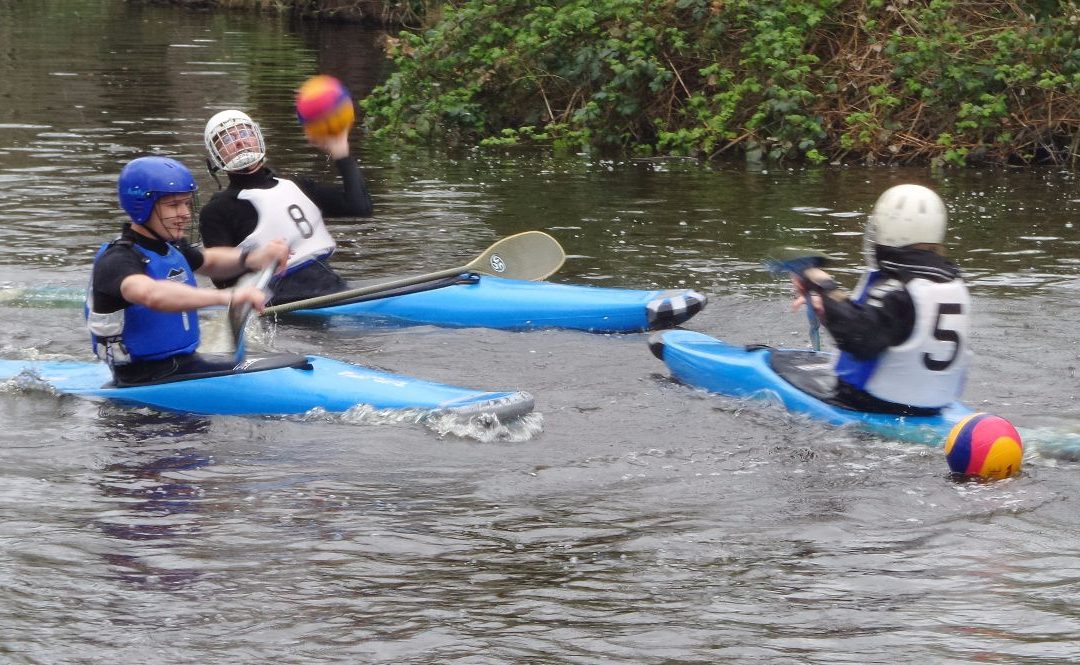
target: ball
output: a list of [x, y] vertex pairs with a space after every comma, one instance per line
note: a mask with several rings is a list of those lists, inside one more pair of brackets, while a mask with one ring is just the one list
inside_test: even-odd
[[945, 446], [945, 453], [950, 469], [956, 474], [987, 479], [1007, 478], [1020, 472], [1023, 454], [1023, 445], [1020, 436], [1014, 426], [1004, 418], [989, 413], [976, 413], [965, 418], [954, 425], [949, 434]]
[[306, 134], [314, 138], [321, 138], [339, 133], [350, 128], [355, 120], [355, 112], [353, 99], [342, 83], [334, 77], [327, 75], [317, 75], [305, 81], [298, 91], [296, 97], [296, 106], [297, 116]]

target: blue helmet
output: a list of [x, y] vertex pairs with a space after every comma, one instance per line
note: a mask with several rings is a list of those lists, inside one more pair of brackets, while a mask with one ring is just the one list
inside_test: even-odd
[[120, 205], [131, 218], [134, 224], [144, 224], [149, 218], [158, 199], [168, 194], [185, 193], [194, 193], [197, 189], [197, 185], [189, 169], [179, 162], [171, 158], [159, 156], [148, 156], [132, 160], [122, 169], [118, 181], [118, 192]]

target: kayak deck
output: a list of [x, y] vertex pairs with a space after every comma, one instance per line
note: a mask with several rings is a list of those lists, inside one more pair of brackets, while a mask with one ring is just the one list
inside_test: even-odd
[[155, 407], [163, 410], [205, 415], [291, 415], [321, 409], [331, 412], [343, 412], [360, 405], [381, 409], [413, 409], [466, 416], [492, 414], [505, 421], [529, 413], [533, 407], [533, 397], [526, 392], [514, 391], [490, 392], [442, 384], [385, 372], [319, 356], [299, 356], [304, 362], [281, 362], [282, 355], [295, 360], [295, 354], [249, 356], [234, 372], [220, 373], [194, 378], [116, 388], [106, 364], [97, 362], [0, 360], [0, 381], [25, 379], [29, 383], [37, 382], [56, 392]]
[[367, 298], [316, 308], [293, 310], [288, 316], [319, 317], [349, 317], [400, 325], [434, 325], [448, 327], [482, 327], [513, 330], [529, 330], [551, 328], [572, 329], [598, 333], [638, 332], [673, 327], [688, 320], [704, 308], [708, 299], [703, 294], [687, 289], [661, 290], [637, 290], [528, 281], [470, 274], [448, 284]]
[[[656, 333], [650, 337], [649, 344], [653, 354], [664, 362], [675, 379], [687, 385], [722, 395], [766, 400], [780, 404], [791, 413], [802, 414], [831, 425], [850, 426], [869, 433], [899, 440], [930, 445], [943, 445], [953, 425], [974, 410], [956, 401], [934, 416], [905, 416], [857, 411], [829, 403], [798, 387], [778, 374], [770, 361], [772, 353], [784, 353], [789, 351], [762, 347], [742, 347], [729, 344], [698, 332], [674, 330]], [[799, 351], [793, 353], [817, 355], [823, 361], [831, 357], [827, 353]]]

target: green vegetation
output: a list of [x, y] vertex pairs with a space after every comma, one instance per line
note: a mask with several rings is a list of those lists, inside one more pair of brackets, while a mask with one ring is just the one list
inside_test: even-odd
[[544, 144], [558, 149], [711, 158], [740, 153], [749, 159], [953, 164], [992, 163], [1073, 163], [1080, 157], [1080, 10], [1074, 0], [613, 0], [466, 0], [445, 3], [427, 31], [403, 33], [388, 43], [396, 71], [361, 104], [374, 134], [415, 140], [487, 145]]

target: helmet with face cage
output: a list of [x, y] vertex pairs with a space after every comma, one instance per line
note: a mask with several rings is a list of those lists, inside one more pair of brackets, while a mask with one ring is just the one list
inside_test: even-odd
[[214, 115], [207, 123], [204, 130], [204, 142], [213, 170], [223, 170], [227, 172], [240, 173], [252, 172], [261, 166], [265, 159], [266, 153], [265, 142], [260, 127], [246, 114], [237, 110], [225, 110]]
[[118, 179], [118, 194], [120, 205], [129, 216], [134, 224], [144, 224], [149, 219], [158, 200], [164, 196], [171, 194], [190, 193], [194, 194], [197, 190], [197, 185], [189, 169], [175, 159], [161, 156], [148, 156], [134, 159], [124, 166]]

